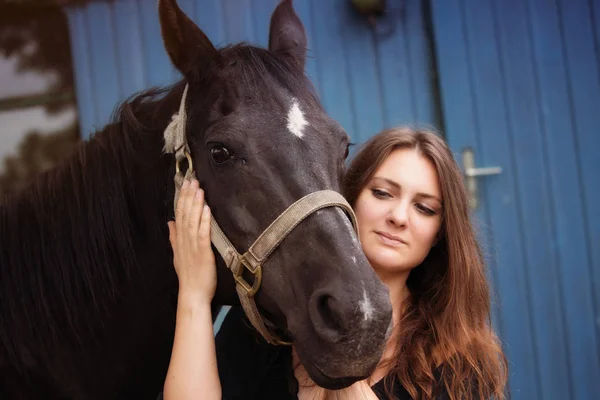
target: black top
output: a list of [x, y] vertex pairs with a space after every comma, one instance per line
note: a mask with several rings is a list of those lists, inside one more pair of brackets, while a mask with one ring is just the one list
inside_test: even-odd
[[[293, 376], [291, 348], [287, 346], [274, 346], [267, 343], [257, 334], [247, 321], [241, 308], [233, 307], [227, 315], [216, 337], [216, 350], [219, 373], [224, 400], [236, 400], [240, 399], [249, 400], [260, 399], [297, 400], [297, 382]], [[410, 400], [410, 395], [397, 379], [393, 384], [395, 399]], [[382, 380], [372, 387], [379, 399], [388, 399], [385, 393], [384, 381]], [[435, 398], [442, 400], [449, 398], [445, 392]]]

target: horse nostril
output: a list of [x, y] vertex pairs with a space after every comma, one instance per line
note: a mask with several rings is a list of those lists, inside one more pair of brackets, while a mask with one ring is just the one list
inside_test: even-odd
[[335, 307], [335, 301], [332, 296], [325, 295], [321, 295], [318, 301], [318, 310], [320, 314], [323, 319], [323, 322], [327, 324], [329, 328], [338, 331], [341, 329], [341, 316], [336, 312]]
[[317, 333], [325, 339], [332, 342], [337, 342], [341, 340], [345, 334], [347, 329], [347, 325], [350, 321], [345, 318], [343, 304], [335, 297], [326, 292], [318, 291], [311, 296], [309, 303], [309, 308], [311, 320]]

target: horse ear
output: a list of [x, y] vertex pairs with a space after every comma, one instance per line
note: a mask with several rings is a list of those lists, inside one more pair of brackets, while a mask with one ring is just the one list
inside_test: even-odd
[[207, 67], [210, 61], [218, 55], [219, 53], [208, 38], [196, 24], [184, 14], [177, 4], [175, 0], [158, 0], [158, 7], [159, 17], [161, 28], [161, 32], [165, 48], [174, 66], [185, 76], [191, 80], [203, 67]]
[[270, 50], [284, 57], [297, 66], [302, 70], [304, 70], [307, 46], [307, 41], [304, 27], [300, 19], [293, 9], [292, 0], [283, 0], [277, 7], [271, 16], [269, 38], [269, 50]]

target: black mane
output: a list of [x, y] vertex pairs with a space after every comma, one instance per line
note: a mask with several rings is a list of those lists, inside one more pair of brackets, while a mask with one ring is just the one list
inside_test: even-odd
[[272, 79], [303, 103], [310, 105], [310, 109], [315, 108], [321, 110], [321, 106], [314, 88], [303, 72], [268, 50], [243, 44], [238, 44], [221, 49], [222, 64], [217, 66], [216, 70], [209, 71], [207, 75], [208, 79], [216, 72], [227, 81], [231, 82], [237, 87], [246, 88], [263, 101], [271, 101], [270, 97], [265, 98], [260, 95], [270, 93], [264, 89], [269, 86], [269, 79]]
[[[0, 260], [0, 324], [2, 328], [0, 335], [0, 362], [20, 366], [26, 365], [29, 352], [43, 358], [54, 343], [74, 342], [74, 348], [99, 336], [111, 306], [120, 300], [119, 288], [126, 280], [139, 278], [140, 270], [134, 249], [140, 216], [136, 197], [135, 174], [150, 155], [139, 150], [151, 147], [145, 142], [156, 142], [154, 156], [161, 157], [158, 131], [165, 123], [178, 105], [181, 88], [174, 89], [150, 89], [123, 103], [116, 111], [113, 122], [86, 142], [80, 144], [72, 156], [56, 168], [40, 175], [29, 187], [7, 199], [0, 206]], [[164, 195], [166, 187], [157, 188], [156, 196]], [[162, 217], [157, 214], [155, 224]]]

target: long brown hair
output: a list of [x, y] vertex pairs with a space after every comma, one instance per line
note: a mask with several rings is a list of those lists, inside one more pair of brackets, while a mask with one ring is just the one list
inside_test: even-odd
[[386, 390], [391, 397], [394, 376], [398, 377], [401, 383], [414, 399], [433, 399], [444, 386], [451, 399], [503, 398], [507, 377], [507, 363], [498, 339], [491, 327], [490, 312], [490, 294], [482, 255], [470, 219], [467, 194], [461, 172], [444, 140], [431, 131], [401, 127], [384, 131], [369, 140], [353, 160], [345, 176], [344, 194], [352, 206], [360, 193], [389, 154], [399, 148], [415, 149], [434, 164], [439, 179], [443, 205], [442, 225], [439, 239], [422, 264], [412, 270], [407, 281], [410, 296], [404, 303], [397, 339], [396, 353], [390, 364], [391, 370], [386, 379]]

